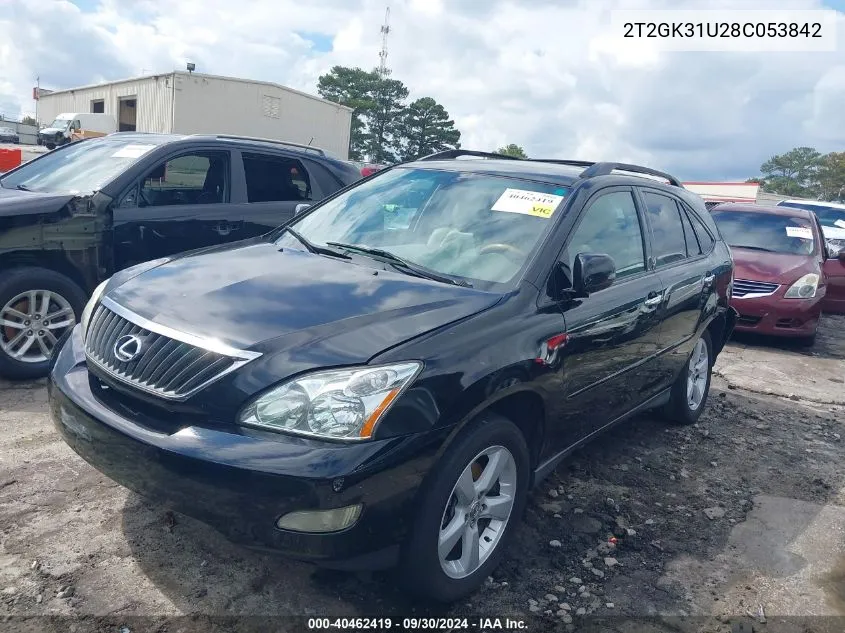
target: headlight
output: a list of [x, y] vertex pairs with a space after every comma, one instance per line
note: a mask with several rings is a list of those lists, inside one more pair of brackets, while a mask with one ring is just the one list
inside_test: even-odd
[[819, 281], [819, 275], [815, 273], [810, 273], [803, 276], [790, 286], [784, 296], [786, 298], [796, 298], [807, 299], [815, 297]]
[[390, 406], [419, 373], [422, 363], [414, 361], [380, 366], [321, 371], [299, 377], [270, 390], [247, 406], [238, 417], [241, 424], [292, 434], [344, 440], [365, 440], [371, 438], [378, 423]]
[[101, 297], [109, 280], [107, 279], [97, 286], [83, 311], [80, 319], [82, 336], [84, 341], [87, 331], [88, 325], [94, 309]]

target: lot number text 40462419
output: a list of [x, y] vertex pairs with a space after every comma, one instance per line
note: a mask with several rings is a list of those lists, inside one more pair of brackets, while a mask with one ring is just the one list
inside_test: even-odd
[[348, 630], [352, 631], [369, 630], [394, 630], [398, 631], [421, 630], [452, 631], [467, 630], [483, 633], [504, 630], [527, 630], [527, 623], [522, 619], [490, 617], [474, 618], [441, 618], [416, 617], [412, 618], [309, 618], [307, 624], [308, 630]]

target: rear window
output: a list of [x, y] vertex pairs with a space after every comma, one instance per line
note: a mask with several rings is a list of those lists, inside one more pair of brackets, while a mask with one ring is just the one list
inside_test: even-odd
[[813, 254], [817, 251], [811, 221], [807, 219], [750, 212], [714, 210], [712, 215], [718, 226], [726, 242], [732, 247], [787, 254], [804, 255]]

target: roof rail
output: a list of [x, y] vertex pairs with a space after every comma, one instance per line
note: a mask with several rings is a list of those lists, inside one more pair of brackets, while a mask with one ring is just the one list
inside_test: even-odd
[[593, 166], [595, 163], [591, 161], [570, 160], [566, 159], [537, 159], [531, 158], [529, 159], [525, 159], [534, 162], [540, 162], [556, 164], [576, 166], [585, 168]]
[[580, 178], [587, 178], [604, 175], [608, 175], [615, 171], [624, 171], [639, 174], [654, 176], [667, 180], [669, 184], [676, 187], [683, 188], [682, 184], [679, 180], [667, 173], [645, 167], [631, 164], [611, 162], [600, 162], [594, 164], [589, 167], [581, 174]]
[[[325, 156], [326, 152], [321, 148], [309, 145], [275, 139], [237, 135], [221, 134], [216, 134], [215, 137], [220, 139], [241, 140], [265, 142], [313, 152], [314, 153]], [[204, 135], [198, 134], [193, 136], [206, 136]]]
[[434, 160], [439, 160], [452, 159], [464, 156], [473, 156], [487, 158], [513, 160], [523, 160], [516, 157], [500, 154], [488, 152], [459, 149], [453, 149], [434, 153], [417, 159], [421, 161]]

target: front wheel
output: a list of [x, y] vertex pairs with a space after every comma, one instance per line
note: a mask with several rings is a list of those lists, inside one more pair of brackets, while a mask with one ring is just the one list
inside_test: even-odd
[[669, 401], [664, 410], [665, 416], [671, 421], [683, 425], [694, 424], [702, 414], [709, 392], [713, 360], [711, 339], [709, 334], [706, 330], [696, 342], [685, 366], [672, 387]]
[[494, 414], [487, 415], [462, 432], [431, 473], [432, 480], [421, 495], [411, 536], [404, 550], [400, 573], [406, 588], [418, 596], [445, 602], [455, 601], [475, 591], [498, 564], [508, 541], [522, 513], [526, 499], [529, 471], [528, 449], [522, 433], [511, 421]]
[[49, 370], [50, 360], [62, 335], [76, 324], [86, 301], [85, 293], [73, 282], [65, 276], [47, 269], [28, 267], [2, 271], [0, 282], [0, 375], [16, 379], [44, 377]]

